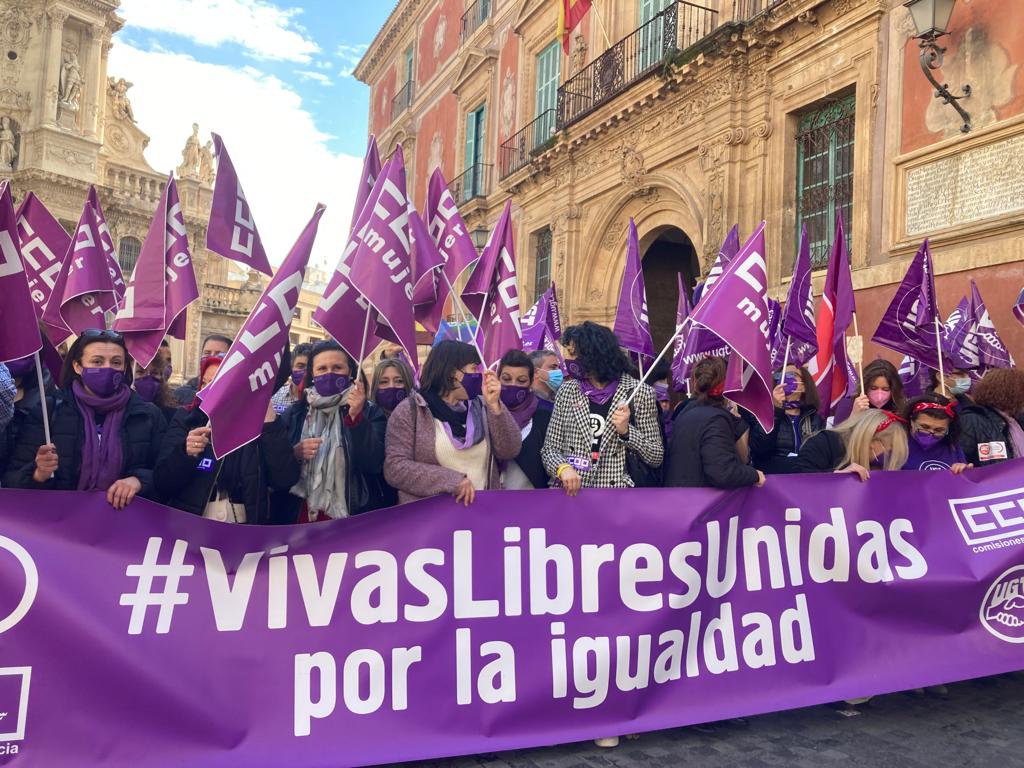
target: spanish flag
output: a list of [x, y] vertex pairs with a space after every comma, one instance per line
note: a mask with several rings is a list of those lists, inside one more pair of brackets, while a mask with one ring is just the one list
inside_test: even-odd
[[592, 0], [559, 0], [559, 34], [562, 40], [563, 49], [568, 56], [570, 49], [570, 34], [581, 21], [592, 5]]

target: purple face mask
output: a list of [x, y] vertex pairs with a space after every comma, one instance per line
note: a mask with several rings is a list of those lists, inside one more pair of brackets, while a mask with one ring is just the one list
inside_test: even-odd
[[376, 402], [380, 407], [389, 412], [393, 411], [397, 405], [407, 398], [408, 394], [404, 387], [392, 387], [394, 388], [378, 389], [376, 396]]
[[525, 403], [529, 396], [532, 390], [529, 386], [521, 386], [517, 385], [503, 384], [500, 395], [500, 399], [510, 410], [518, 407]]
[[483, 374], [479, 373], [465, 373], [462, 379], [461, 384], [466, 391], [469, 400], [472, 400], [481, 395], [482, 389]]
[[102, 399], [112, 396], [123, 384], [124, 378], [124, 372], [108, 367], [95, 367], [91, 368], [84, 368], [81, 375], [82, 381], [86, 388]]
[[668, 385], [659, 383], [653, 386], [654, 391], [657, 403], [665, 403], [669, 402], [669, 390]]
[[935, 447], [944, 439], [935, 435], [922, 432], [914, 432], [912, 436], [916, 443], [924, 450], [929, 450]]
[[319, 395], [325, 397], [330, 397], [343, 393], [351, 384], [351, 379], [349, 376], [336, 373], [327, 373], [313, 378], [314, 388]]
[[796, 392], [798, 387], [798, 380], [796, 375], [791, 373], [786, 373], [782, 382], [784, 394], [788, 396]]
[[147, 375], [136, 379], [134, 383], [134, 387], [137, 394], [145, 401], [150, 403], [154, 402], [156, 396], [159, 391], [162, 382], [158, 377]]
[[291, 379], [293, 384], [297, 387], [299, 386], [305, 377], [306, 373], [305, 369], [298, 370], [293, 370], [291, 374]]
[[28, 375], [34, 370], [34, 357], [27, 357], [17, 360], [11, 361], [6, 364], [13, 379], [20, 379]]
[[580, 364], [574, 359], [567, 359], [564, 361], [565, 367], [565, 373], [571, 378], [580, 381], [586, 378], [583, 370]]
[[172, 375], [173, 371], [173, 366], [170, 364], [164, 367], [163, 376], [164, 381], [169, 381]]

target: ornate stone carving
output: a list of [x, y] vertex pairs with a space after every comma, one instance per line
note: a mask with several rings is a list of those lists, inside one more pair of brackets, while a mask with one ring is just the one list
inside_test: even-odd
[[64, 50], [60, 72], [59, 89], [60, 107], [72, 111], [77, 111], [80, 105], [82, 86], [84, 82], [77, 54], [74, 50]]
[[126, 92], [134, 85], [123, 78], [116, 79], [113, 77], [108, 77], [108, 94], [111, 99], [112, 109], [115, 117], [132, 122], [136, 122], [131, 104]]
[[193, 130], [192, 135], [188, 138], [182, 151], [182, 162], [177, 169], [177, 175], [183, 179], [198, 179], [199, 174], [200, 156], [199, 127], [197, 123], [193, 123]]
[[212, 184], [214, 180], [213, 157], [213, 144], [212, 140], [208, 140], [206, 144], [200, 149], [199, 156], [198, 178], [201, 183], [208, 184]]
[[718, 167], [709, 177], [708, 181], [707, 230], [707, 235], [704, 253], [704, 273], [710, 268], [712, 261], [718, 252], [719, 244], [724, 240], [724, 172]]
[[448, 24], [446, 15], [442, 12], [439, 17], [435, 29], [432, 44], [432, 51], [435, 61], [440, 57], [444, 44]]
[[13, 122], [10, 117], [4, 116], [0, 118], [0, 171], [5, 171], [9, 172], [15, 170], [18, 154], [18, 135]]
[[620, 169], [623, 183], [632, 186], [637, 186], [642, 178], [646, 173], [643, 155], [635, 150], [629, 145], [624, 145], [621, 149], [622, 157], [620, 165]]
[[586, 67], [588, 60], [588, 45], [585, 37], [578, 31], [574, 38], [574, 43], [570, 58], [571, 72], [576, 73]]
[[27, 112], [30, 111], [31, 105], [30, 95], [26, 92], [20, 92], [11, 87], [0, 87], [0, 106], [11, 110]]
[[767, 118], [754, 125], [751, 131], [756, 140], [755, 147], [758, 153], [763, 153], [767, 151], [768, 141], [773, 131], [770, 121]]
[[94, 158], [89, 154], [70, 147], [54, 143], [47, 144], [47, 157], [61, 161], [68, 165], [85, 167], [95, 170], [95, 165]]
[[501, 135], [506, 138], [512, 135], [515, 129], [516, 105], [516, 79], [510, 66], [505, 71], [501, 87]]
[[[0, 46], [5, 54], [0, 61], [0, 78], [6, 85], [15, 86], [19, 81], [31, 33], [32, 19], [28, 12], [15, 3], [0, 13]], [[10, 58], [10, 53], [14, 53], [14, 58]]]

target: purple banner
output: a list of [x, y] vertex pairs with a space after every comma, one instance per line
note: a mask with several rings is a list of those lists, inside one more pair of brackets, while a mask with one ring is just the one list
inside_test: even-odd
[[238, 176], [225, 145], [218, 134], [211, 133], [217, 160], [217, 171], [207, 231], [207, 246], [208, 250], [251, 267], [270, 277], [273, 273]]
[[557, 491], [532, 491], [529, 500], [509, 503], [509, 492], [480, 493], [469, 514], [447, 496], [326, 524], [261, 528], [216, 523], [137, 499], [128, 511], [114, 512], [101, 494], [1, 490], [0, 583], [7, 585], [0, 607], [3, 658], [0, 673], [0, 748], [20, 766], [357, 766], [544, 745], [714, 721], [1009, 672], [1024, 667], [1022, 461], [964, 473], [877, 472], [864, 484], [851, 475], [772, 476], [764, 488], [724, 492], [707, 489], [585, 490], [574, 500]]

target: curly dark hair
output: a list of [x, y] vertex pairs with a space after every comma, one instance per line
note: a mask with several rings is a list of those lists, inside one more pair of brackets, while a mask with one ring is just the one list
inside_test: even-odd
[[1024, 370], [1016, 368], [990, 369], [974, 387], [972, 392], [975, 402], [979, 405], [997, 409], [1013, 417], [1019, 415], [1024, 409]]
[[721, 395], [711, 395], [710, 390], [725, 382], [727, 367], [726, 361], [720, 357], [705, 357], [694, 366], [691, 376], [691, 386], [696, 400], [701, 404], [722, 406], [725, 398]]
[[443, 398], [456, 387], [455, 372], [471, 364], [480, 364], [481, 360], [477, 351], [472, 345], [454, 340], [443, 340], [433, 347], [420, 373], [420, 392], [432, 392]]
[[[907, 428], [909, 433], [911, 423], [921, 414], [948, 421], [948, 432], [943, 442], [949, 445], [956, 445], [959, 441], [960, 431], [959, 420], [956, 414], [956, 401], [936, 393], [931, 393], [909, 399], [902, 415], [907, 421]], [[915, 408], [920, 404], [940, 406], [935, 408], [925, 408], [915, 413]], [[953, 406], [954, 414], [952, 418], [944, 409], [948, 406]]]
[[590, 320], [568, 328], [564, 331], [561, 343], [567, 348], [571, 347], [575, 358], [586, 376], [603, 383], [609, 383], [618, 379], [625, 373], [631, 373], [633, 366], [621, 349], [619, 340], [611, 330]]
[[872, 381], [879, 377], [885, 378], [890, 388], [890, 396], [896, 412], [902, 411], [906, 404], [903, 384], [895, 365], [889, 361], [882, 359], [876, 359], [864, 367], [863, 374], [865, 392], [869, 389]]

